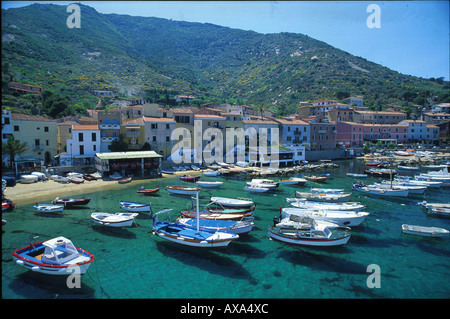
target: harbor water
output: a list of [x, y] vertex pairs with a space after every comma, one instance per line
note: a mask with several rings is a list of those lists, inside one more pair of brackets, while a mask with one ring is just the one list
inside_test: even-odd
[[[101, 190], [75, 197], [88, 197], [92, 200], [85, 208], [65, 209], [61, 214], [45, 215], [35, 211], [32, 203], [19, 205], [15, 210], [2, 214], [7, 223], [2, 228], [2, 298], [7, 299], [63, 299], [72, 298], [89, 299], [216, 298], [272, 298], [276, 299], [309, 298], [450, 298], [450, 238], [431, 238], [404, 234], [400, 231], [402, 223], [450, 229], [450, 219], [431, 217], [418, 203], [425, 199], [429, 202], [449, 202], [450, 188], [428, 189], [425, 194], [396, 199], [369, 197], [354, 191], [350, 201], [362, 202], [370, 214], [360, 226], [351, 228], [351, 238], [346, 246], [331, 248], [311, 248], [295, 246], [269, 239], [267, 228], [273, 225], [273, 217], [279, 215], [280, 207], [286, 207], [286, 197], [294, 197], [294, 191], [309, 191], [310, 187], [344, 188], [349, 193], [355, 179], [346, 176], [346, 172], [363, 173], [364, 165], [356, 160], [334, 161], [340, 167], [316, 172], [312, 174], [330, 174], [326, 184], [307, 183], [304, 187], [280, 185], [277, 191], [269, 193], [250, 193], [243, 190], [245, 185], [252, 177], [243, 175], [227, 178], [202, 176], [200, 180], [209, 181], [220, 180], [225, 183], [219, 188], [203, 189], [200, 193], [200, 203], [206, 204], [211, 196], [251, 198], [256, 204], [254, 229], [247, 235], [242, 236], [223, 250], [184, 249], [152, 234], [152, 219], [149, 213], [139, 213], [135, 227], [118, 229], [103, 227], [90, 221], [91, 212], [120, 212], [119, 200], [151, 202], [153, 213], [171, 207], [173, 220], [179, 211], [192, 206], [190, 197], [171, 195], [164, 189], [168, 185], [192, 185], [174, 176], [160, 179], [133, 181], [114, 190]], [[60, 236], [68, 238], [77, 246], [94, 254], [95, 260], [81, 280], [81, 288], [67, 288], [66, 277], [44, 275], [26, 270], [14, 262], [11, 252], [29, 244], [31, 234], [45, 240]], [[155, 196], [144, 196], [135, 192], [141, 187], [161, 189]], [[379, 287], [373, 286], [373, 264], [379, 271]], [[369, 184], [381, 179], [369, 176], [363, 181]], [[40, 203], [50, 203], [58, 194], [53, 197], [40, 199]], [[284, 177], [268, 176], [276, 181]]]

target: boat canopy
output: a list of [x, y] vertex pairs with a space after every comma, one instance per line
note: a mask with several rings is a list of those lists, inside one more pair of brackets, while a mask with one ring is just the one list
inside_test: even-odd
[[45, 250], [42, 259], [43, 262], [51, 264], [63, 264], [69, 261], [78, 257], [79, 253], [70, 240], [61, 236], [56, 238], [49, 240], [43, 243]]

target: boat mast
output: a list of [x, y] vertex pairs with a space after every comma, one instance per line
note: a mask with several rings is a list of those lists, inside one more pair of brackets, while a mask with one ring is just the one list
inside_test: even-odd
[[197, 190], [196, 193], [196, 207], [197, 223], [197, 235], [199, 232], [199, 190]]

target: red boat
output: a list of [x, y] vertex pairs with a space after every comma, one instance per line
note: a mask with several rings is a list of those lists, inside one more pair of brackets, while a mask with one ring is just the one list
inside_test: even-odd
[[62, 204], [67, 207], [72, 206], [83, 205], [87, 205], [90, 201], [92, 199], [88, 198], [81, 199], [69, 198], [61, 198], [57, 197], [56, 199], [51, 202], [54, 204]]
[[367, 162], [366, 161], [365, 166], [376, 167], [377, 167], [382, 163], [378, 162]]
[[10, 211], [14, 209], [16, 204], [11, 201], [7, 199], [3, 199], [2, 202], [2, 211]]
[[142, 187], [142, 188], [137, 191], [137, 193], [140, 193], [146, 195], [151, 195], [157, 193], [159, 190], [159, 188], [153, 189], [146, 189]]
[[193, 182], [197, 181], [200, 177], [201, 176], [182, 175], [184, 176], [180, 176], [179, 178], [184, 181]]
[[132, 178], [130, 177], [126, 177], [124, 178], [119, 180], [118, 182], [119, 184], [123, 184], [131, 182]]

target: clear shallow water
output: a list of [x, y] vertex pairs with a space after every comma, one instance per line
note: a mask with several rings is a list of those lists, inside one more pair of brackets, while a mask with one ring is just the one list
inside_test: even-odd
[[[3, 227], [2, 242], [2, 298], [7, 299], [115, 298], [119, 299], [162, 298], [444, 298], [450, 298], [449, 239], [435, 239], [402, 234], [401, 227], [403, 223], [450, 228], [450, 220], [428, 216], [418, 202], [423, 200], [444, 202], [449, 200], [450, 188], [442, 190], [427, 190], [426, 194], [405, 199], [377, 199], [354, 193], [351, 200], [363, 202], [370, 214], [362, 225], [351, 229], [352, 236], [347, 246], [335, 248], [308, 248], [292, 246], [268, 239], [267, 229], [287, 197], [293, 197], [295, 190], [308, 191], [308, 187], [296, 187], [281, 185], [275, 194], [250, 193], [243, 191], [244, 183], [252, 177], [223, 178], [224, 184], [220, 189], [202, 190], [199, 198], [204, 204], [213, 196], [252, 198], [256, 202], [255, 227], [249, 235], [243, 236], [221, 251], [187, 250], [152, 235], [152, 219], [144, 212], [136, 219], [138, 227], [119, 229], [101, 228], [89, 219], [93, 211], [118, 212], [118, 200], [151, 201], [154, 212], [167, 208], [174, 208], [174, 214], [192, 204], [189, 198], [170, 195], [165, 189], [166, 185], [188, 185], [175, 177], [157, 180], [137, 181], [123, 185], [117, 190], [100, 191], [78, 196], [92, 198], [88, 208], [65, 210], [61, 216], [45, 216], [35, 212], [32, 207], [33, 203], [22, 205], [12, 212], [4, 213], [2, 217], [9, 222]], [[81, 288], [68, 289], [64, 278], [57, 278], [34, 273], [16, 265], [10, 252], [29, 244], [29, 233], [38, 234], [43, 241], [57, 236], [66, 236], [78, 247], [84, 248], [95, 255], [95, 260], [86, 275], [82, 276]], [[354, 179], [346, 176], [347, 171], [363, 173], [363, 165], [356, 161], [338, 161], [339, 168], [319, 172], [332, 174], [325, 187], [350, 189]], [[381, 288], [368, 288], [366, 282], [369, 275], [366, 271], [369, 264], [378, 264], [381, 272]], [[161, 188], [157, 196], [143, 196], [135, 192], [142, 185], [148, 188]], [[43, 198], [40, 202], [48, 203], [54, 198]], [[367, 178], [366, 183], [375, 182], [377, 178]], [[215, 180], [203, 176], [201, 180]], [[281, 177], [268, 177], [277, 180]]]

